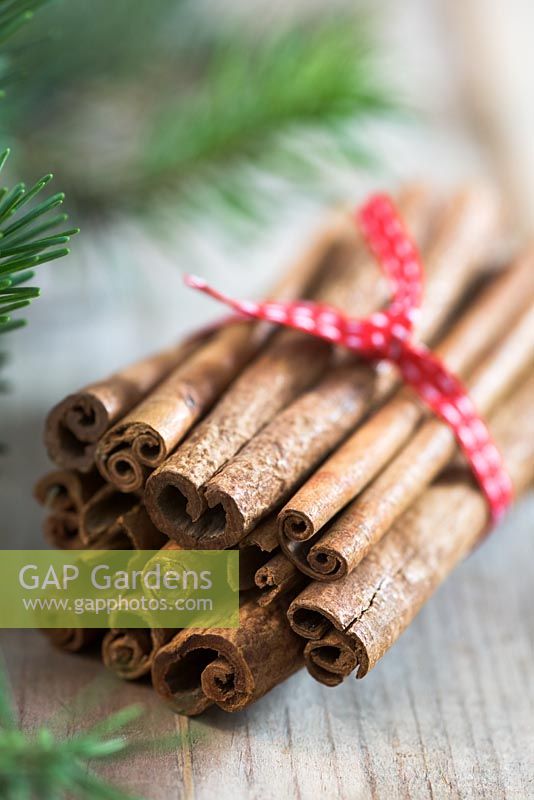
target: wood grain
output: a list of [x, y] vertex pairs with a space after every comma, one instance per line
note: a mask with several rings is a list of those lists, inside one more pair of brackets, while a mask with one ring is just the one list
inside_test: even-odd
[[136, 701], [146, 705], [146, 716], [138, 730], [149, 739], [172, 733], [179, 735], [177, 747], [161, 754], [140, 754], [129, 760], [105, 767], [104, 775], [148, 800], [270, 798], [339, 798], [343, 800], [444, 798], [524, 800], [534, 795], [534, 703], [532, 587], [534, 579], [533, 496], [522, 502], [496, 534], [455, 572], [384, 660], [360, 683], [351, 678], [335, 690], [322, 687], [301, 672], [243, 713], [233, 716], [215, 709], [194, 720], [176, 717], [154, 697], [148, 685], [122, 683], [102, 669], [95, 655], [73, 656], [54, 651], [39, 634], [31, 632], [3, 632], [0, 638], [24, 726], [30, 730], [75, 700], [90, 709], [67, 719], [67, 730], [71, 733], [97, 719], [103, 713]]

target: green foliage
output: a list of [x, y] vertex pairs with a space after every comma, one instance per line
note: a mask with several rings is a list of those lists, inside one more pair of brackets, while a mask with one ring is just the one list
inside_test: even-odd
[[[373, 147], [357, 134], [358, 123], [398, 110], [395, 101], [379, 76], [374, 39], [363, 13], [318, 14], [282, 25], [266, 16], [257, 26], [229, 14], [228, 9], [219, 4], [215, 15], [207, 3], [152, 0], [150, 4], [118, 0], [71, 0], [52, 4], [39, 18], [38, 42], [27, 49], [25, 98], [14, 97], [6, 119], [7, 130], [15, 140], [25, 170], [36, 159], [50, 164], [79, 206], [92, 209], [131, 208], [158, 213], [162, 206], [169, 208], [176, 219], [199, 212], [228, 224], [230, 216], [255, 219], [266, 208], [280, 205], [280, 181], [293, 193], [322, 195], [329, 182], [325, 164], [368, 166], [373, 163]], [[39, 125], [35, 124], [35, 106], [46, 93], [47, 103], [39, 110]]]
[[134, 706], [125, 708], [79, 734], [63, 739], [57, 737], [49, 727], [43, 727], [29, 734], [20, 729], [10, 698], [5, 672], [2, 668], [0, 672], [0, 795], [3, 800], [60, 800], [64, 798], [77, 798], [91, 800], [133, 800], [131, 795], [125, 793], [97, 777], [88, 767], [89, 762], [101, 761], [128, 755], [137, 745], [124, 733], [124, 729], [141, 715], [141, 708]]
[[[37, 203], [33, 202], [53, 178], [50, 173], [28, 188], [21, 182], [10, 188], [0, 187], [0, 335], [25, 325], [25, 319], [12, 319], [11, 314], [28, 306], [39, 294], [39, 288], [25, 285], [34, 277], [34, 269], [42, 264], [56, 259], [68, 254], [69, 250], [61, 246], [69, 242], [70, 237], [79, 231], [75, 228], [49, 233], [63, 224], [68, 218], [66, 214], [51, 214], [63, 203], [64, 194], [57, 193]], [[10, 152], [6, 149], [0, 156], [0, 172]]]
[[140, 191], [155, 190], [165, 185], [193, 189], [195, 180], [207, 183], [227, 202], [243, 212], [255, 204], [250, 175], [241, 171], [247, 166], [306, 185], [307, 189], [321, 177], [313, 153], [308, 152], [306, 131], [321, 130], [352, 163], [368, 164], [372, 157], [371, 151], [350, 141], [346, 127], [346, 122], [392, 111], [393, 100], [374, 79], [368, 52], [368, 39], [365, 27], [343, 17], [269, 33], [256, 40], [245, 41], [231, 36], [218, 43], [207, 63], [202, 82], [192, 91], [171, 98], [153, 119], [146, 136], [139, 170], [133, 181], [134, 189]]
[[[15, 33], [34, 17], [33, 15], [36, 10], [45, 4], [48, 0], [0, 0], [0, 48]], [[8, 69], [9, 67], [9, 62], [7, 58], [0, 55], [0, 87], [4, 86], [9, 79]], [[0, 88], [0, 96], [4, 96], [4, 89]]]
[[61, 704], [44, 726], [30, 732], [22, 731], [13, 707], [5, 671], [0, 660], [0, 797], [4, 800], [97, 800], [135, 800], [132, 796], [99, 778], [90, 768], [95, 764], [128, 757], [134, 758], [140, 752], [155, 759], [167, 753], [176, 752], [182, 746], [190, 747], [203, 734], [199, 732], [182, 734], [176, 733], [154, 737], [146, 734], [153, 722], [160, 722], [162, 710], [155, 707], [152, 715], [135, 705], [110, 714], [99, 722], [78, 733], [71, 733], [79, 728], [80, 719], [87, 718], [93, 709], [111, 702], [117, 690], [117, 680], [108, 673], [103, 674], [80, 690], [67, 704]]

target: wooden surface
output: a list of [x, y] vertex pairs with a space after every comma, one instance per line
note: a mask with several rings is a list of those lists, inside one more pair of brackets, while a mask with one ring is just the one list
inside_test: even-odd
[[[495, 536], [455, 572], [384, 660], [360, 683], [351, 678], [335, 689], [326, 689], [301, 672], [238, 717], [214, 710], [192, 721], [175, 716], [158, 701], [148, 685], [122, 683], [104, 671], [96, 656], [70, 656], [54, 650], [34, 632], [2, 632], [0, 638], [24, 726], [29, 730], [51, 718], [71, 734], [112, 710], [137, 701], [147, 706], [140, 733], [150, 739], [172, 732], [178, 744], [164, 753], [142, 754], [106, 769], [106, 776], [148, 800], [271, 798], [411, 799], [476, 798], [523, 800], [534, 797], [534, 626], [532, 590], [534, 583], [534, 498], [523, 503]], [[73, 243], [73, 255], [39, 274], [44, 296], [31, 308], [31, 325], [10, 340], [12, 364], [6, 374], [17, 389], [0, 400], [0, 439], [10, 450], [0, 460], [0, 546], [5, 547], [39, 547], [41, 512], [30, 499], [32, 482], [47, 468], [40, 436], [44, 415], [53, 403], [72, 390], [170, 341], [186, 328], [219, 313], [214, 304], [183, 289], [180, 271], [197, 271], [235, 295], [252, 296], [305, 240], [307, 229], [298, 216], [283, 219], [283, 231], [226, 255], [211, 226], [201, 227], [185, 248], [179, 221], [170, 208], [165, 237], [148, 237], [137, 220], [106, 219], [95, 232], [88, 220], [76, 219], [84, 231]], [[413, 106], [427, 111], [423, 124], [382, 127], [373, 141], [394, 177], [422, 175], [448, 184], [478, 174], [495, 173], [494, 131], [487, 125], [477, 142], [462, 104], [455, 43], [447, 37], [443, 0], [412, 0], [391, 6], [385, 38]], [[335, 176], [328, 172], [328, 180], [339, 180], [348, 199], [359, 197], [371, 181], [349, 172]], [[501, 119], [513, 127], [518, 111], [506, 105]], [[531, 185], [530, 172], [524, 169], [521, 176]]]
[[302, 671], [244, 713], [233, 717], [215, 709], [194, 720], [176, 717], [154, 697], [148, 685], [126, 684], [105, 673], [95, 656], [72, 656], [55, 651], [34, 632], [4, 632], [0, 639], [25, 727], [34, 727], [76, 700], [78, 709], [66, 725], [70, 734], [102, 713], [136, 701], [146, 704], [147, 713], [139, 732], [149, 737], [175, 732], [179, 742], [166, 753], [141, 755], [107, 769], [107, 776], [149, 800], [252, 798], [381, 798], [479, 798], [524, 800], [534, 796], [534, 625], [532, 591], [534, 583], [534, 497], [521, 504], [498, 532], [449, 579], [399, 642], [368, 677], [359, 682], [352, 678], [336, 689], [322, 688]]

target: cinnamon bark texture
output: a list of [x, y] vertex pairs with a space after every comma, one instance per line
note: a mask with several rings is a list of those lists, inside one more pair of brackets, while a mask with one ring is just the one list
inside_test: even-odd
[[278, 548], [278, 536], [277, 534], [278, 528], [276, 515], [274, 514], [262, 520], [246, 537], [239, 541], [239, 549], [245, 549], [251, 547], [257, 548], [263, 552], [271, 553]]
[[[343, 514], [328, 527], [323, 528], [348, 502], [367, 486], [406, 443], [423, 417], [428, 415], [411, 390], [403, 390], [356, 431], [310, 479], [279, 514], [279, 532], [282, 549], [301, 571], [313, 578], [329, 580], [341, 577], [351, 567], [342, 556], [336, 556], [339, 532], [343, 529], [346, 539], [352, 539], [352, 518]], [[464, 377], [496, 341], [516, 322], [518, 317], [534, 299], [534, 251], [531, 250], [512, 268], [493, 282], [462, 317], [437, 352], [454, 372]], [[505, 353], [501, 388], [506, 391], [506, 380], [513, 380], [518, 359], [528, 359], [529, 332], [521, 342], [519, 331], [510, 344], [510, 358]], [[490, 395], [480, 398], [481, 409], [488, 409], [492, 402]], [[350, 509], [358, 507], [361, 498], [354, 501]], [[385, 497], [389, 497], [389, 490], [382, 486]], [[498, 380], [501, 372], [492, 371]], [[373, 486], [368, 492], [376, 494]]]
[[165, 629], [135, 628], [137, 629], [113, 629], [107, 632], [102, 643], [102, 658], [104, 665], [119, 677], [126, 680], [137, 680], [150, 673], [151, 668], [155, 654], [160, 648], [174, 637], [178, 632]]
[[127, 539], [133, 549], [144, 550], [158, 550], [165, 546], [168, 542], [168, 538], [155, 527], [150, 518], [144, 506], [140, 503], [130, 510], [118, 517], [116, 521], [112, 526], [112, 531], [122, 535], [124, 539]]
[[302, 667], [302, 654], [304, 642], [292, 632], [287, 623], [285, 604], [275, 603], [263, 608], [248, 600], [240, 610], [240, 626], [236, 629], [191, 629], [183, 631], [156, 653], [152, 669], [152, 680], [156, 691], [180, 713], [191, 715], [200, 713], [213, 703], [230, 712], [238, 711], [248, 706]]
[[239, 573], [237, 587], [234, 575], [229, 576], [229, 583], [232, 588], [236, 588], [240, 591], [247, 591], [256, 587], [255, 579], [257, 571], [267, 563], [271, 557], [269, 553], [262, 552], [259, 548], [253, 547], [239, 549]]
[[[312, 546], [308, 555], [308, 562], [315, 571], [326, 579], [335, 580], [351, 571], [449, 462], [457, 450], [455, 438], [449, 426], [432, 417], [426, 421], [402, 451], [367, 489], [343, 511], [317, 543]], [[469, 383], [471, 396], [479, 412], [484, 416], [490, 415], [514, 384], [531, 366], [534, 359], [534, 305], [522, 316], [506, 338], [488, 357], [487, 361]]]
[[62, 549], [78, 549], [83, 546], [79, 534], [79, 516], [82, 509], [95, 492], [102, 487], [103, 481], [99, 474], [94, 470], [86, 474], [64, 469], [52, 471], [41, 478], [34, 487], [34, 496], [39, 503], [52, 513], [43, 521], [43, 530], [46, 540], [55, 547]]
[[[178, 449], [149, 479], [147, 485], [147, 501], [152, 517], [160, 529], [172, 536], [176, 525], [175, 512], [184, 508], [194, 522], [208, 509], [203, 490], [204, 484], [258, 432], [273, 416], [318, 379], [330, 360], [331, 347], [328, 343], [294, 331], [283, 331], [277, 335], [267, 349], [246, 368], [207, 417]], [[355, 231], [351, 241], [345, 244], [340, 255], [329, 264], [328, 272], [313, 294], [313, 300], [340, 308], [351, 314], [365, 313], [385, 300], [387, 289], [383, 281], [377, 279], [377, 272], [370, 260], [364, 243]], [[400, 208], [411, 229], [422, 235], [428, 226], [429, 210], [429, 194], [419, 186], [405, 190], [400, 199]]]
[[[255, 578], [257, 570], [269, 561], [279, 549], [277, 533], [277, 524], [276, 515], [271, 515], [254, 528], [250, 534], [239, 542], [240, 559], [239, 564], [239, 590], [245, 591], [256, 587]], [[235, 582], [231, 580], [230, 585], [235, 587]]]
[[97, 442], [114, 423], [123, 416], [188, 356], [196, 346], [196, 341], [190, 340], [135, 363], [102, 381], [91, 384], [66, 398], [54, 407], [48, 416], [45, 425], [44, 440], [49, 456], [59, 466], [84, 472], [92, 470]]
[[[316, 642], [316, 647], [308, 648], [307, 655], [325, 671], [329, 660], [336, 662], [349, 643], [356, 657], [358, 678], [363, 677], [391, 647], [439, 585], [454, 568], [479, 542], [488, 529], [489, 517], [487, 504], [465, 469], [452, 470], [431, 486], [403, 516], [352, 573], [336, 582], [327, 584], [312, 582], [291, 604], [288, 614], [292, 627], [301, 635]], [[534, 416], [531, 411], [534, 392], [534, 375], [530, 375], [499, 409], [492, 422], [492, 429], [503, 454], [518, 497], [534, 480]], [[342, 634], [338, 651], [330, 636], [333, 628]], [[312, 668], [312, 675], [321, 679], [320, 673]], [[323, 641], [327, 651], [321, 651]]]
[[[108, 532], [114, 537], [119, 531], [114, 527], [122, 516], [139, 505], [140, 501], [138, 495], [119, 492], [113, 485], [105, 484], [84, 506], [80, 514], [80, 537], [85, 547], [95, 547], [97, 543], [101, 543]], [[125, 543], [129, 541], [125, 536]]]
[[[264, 516], [288, 499], [313, 470], [355, 427], [376, 402], [389, 394], [395, 386], [395, 373], [388, 369], [377, 380], [375, 368], [349, 363], [333, 370], [314, 388], [300, 397], [279, 414], [206, 484], [205, 497], [217, 520], [224, 516], [225, 523], [219, 535], [209, 528], [209, 546], [230, 546], [240, 539]], [[455, 198], [443, 219], [425, 259], [429, 271], [424, 308], [418, 330], [419, 337], [430, 343], [453, 310], [478, 269], [480, 261], [488, 252], [488, 241], [495, 229], [494, 205], [476, 192], [464, 192]], [[202, 547], [207, 545], [201, 533], [189, 539], [185, 530], [181, 544]], [[149, 514], [153, 510], [149, 501]]]
[[255, 584], [260, 591], [258, 599], [259, 605], [263, 606], [268, 605], [276, 599], [290, 591], [303, 587], [305, 580], [304, 576], [299, 571], [283, 553], [278, 553], [257, 570], [254, 579]]
[[[189, 430], [212, 405], [272, 332], [272, 326], [247, 322], [236, 322], [222, 328], [179, 367], [100, 441], [96, 456], [97, 465], [103, 476], [123, 492], [141, 490], [149, 473], [166, 459]], [[289, 300], [304, 296], [330, 253], [342, 239], [348, 228], [347, 223], [336, 220], [331, 227], [322, 233], [303, 259], [294, 266], [273, 291], [272, 296]]]

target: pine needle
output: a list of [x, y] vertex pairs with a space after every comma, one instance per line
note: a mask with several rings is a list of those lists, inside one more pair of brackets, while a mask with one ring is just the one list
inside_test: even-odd
[[[68, 248], [56, 246], [67, 244], [72, 236], [79, 232], [77, 228], [71, 228], [42, 238], [42, 233], [64, 223], [68, 217], [63, 214], [50, 218], [48, 213], [63, 203], [64, 193], [58, 193], [34, 205], [33, 202], [53, 178], [49, 173], [28, 189], [23, 182], [10, 189], [3, 187], [0, 205], [0, 334], [15, 330], [24, 325], [24, 320], [10, 318], [12, 313], [28, 306], [39, 294], [39, 288], [20, 286], [34, 277], [34, 268], [42, 264], [62, 257], [69, 252]], [[6, 149], [0, 155], [0, 170], [4, 166], [10, 151]], [[40, 225], [33, 225], [38, 220]], [[26, 210], [28, 203], [31, 209]]]

